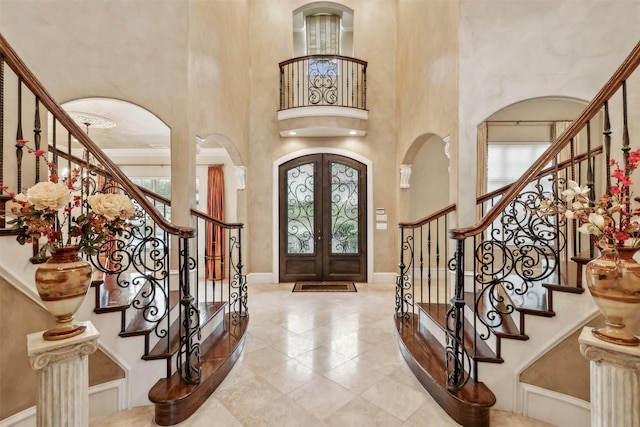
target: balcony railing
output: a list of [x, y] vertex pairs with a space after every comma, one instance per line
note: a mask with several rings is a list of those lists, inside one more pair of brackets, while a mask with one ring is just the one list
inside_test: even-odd
[[324, 106], [349, 107], [366, 110], [366, 74], [367, 62], [348, 57], [331, 55], [312, 55], [291, 59], [280, 63], [280, 111], [299, 107]]

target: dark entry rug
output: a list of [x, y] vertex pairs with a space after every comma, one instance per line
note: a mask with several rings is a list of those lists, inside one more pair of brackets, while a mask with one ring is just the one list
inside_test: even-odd
[[295, 283], [292, 292], [357, 292], [354, 282], [298, 282], [300, 283]]

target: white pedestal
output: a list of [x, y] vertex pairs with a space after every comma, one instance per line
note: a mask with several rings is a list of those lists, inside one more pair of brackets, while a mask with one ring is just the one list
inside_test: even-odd
[[590, 368], [591, 427], [640, 427], [640, 346], [627, 346], [612, 344], [598, 339], [591, 334], [591, 327], [584, 327], [579, 338], [581, 353], [591, 361]]
[[87, 328], [83, 333], [66, 339], [55, 341], [45, 341], [42, 337], [42, 332], [34, 333], [27, 336], [28, 353], [32, 369], [36, 370], [38, 375], [38, 386], [36, 406], [37, 427], [50, 427], [59, 426], [76, 427], [86, 427], [88, 423], [88, 355], [94, 352], [97, 348], [98, 332], [92, 322], [82, 322]]

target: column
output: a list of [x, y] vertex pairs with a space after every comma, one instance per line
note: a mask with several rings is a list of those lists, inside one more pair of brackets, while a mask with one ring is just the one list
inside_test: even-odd
[[592, 327], [585, 327], [579, 337], [580, 351], [590, 362], [591, 427], [640, 427], [640, 346], [626, 346], [608, 343], [594, 337], [591, 332]]
[[42, 338], [42, 332], [34, 333], [27, 336], [28, 353], [32, 369], [37, 370], [38, 380], [38, 386], [36, 406], [37, 427], [52, 427], [56, 426], [79, 427], [85, 427], [89, 424], [88, 397], [88, 355], [96, 351], [99, 334], [91, 322], [82, 322], [87, 328], [83, 333], [76, 336], [56, 341], [47, 341]]

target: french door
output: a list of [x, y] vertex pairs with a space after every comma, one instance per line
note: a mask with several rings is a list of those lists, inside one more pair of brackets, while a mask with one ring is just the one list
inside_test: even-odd
[[366, 165], [349, 158], [332, 154], [315, 154], [294, 159], [280, 166], [279, 173], [279, 280], [283, 282], [306, 281], [346, 281], [367, 282], [366, 247]]

